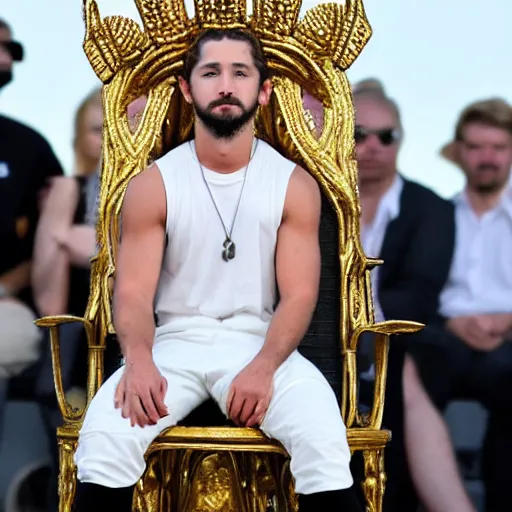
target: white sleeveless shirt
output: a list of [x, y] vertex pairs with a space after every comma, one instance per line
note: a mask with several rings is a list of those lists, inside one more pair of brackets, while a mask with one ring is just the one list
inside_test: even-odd
[[[157, 290], [155, 309], [158, 319], [157, 338], [164, 334], [200, 327], [236, 330], [264, 336], [272, 317], [276, 300], [275, 257], [277, 234], [281, 222], [288, 184], [295, 165], [260, 139], [248, 167], [230, 174], [222, 174], [204, 168], [204, 174], [228, 232], [231, 227], [241, 191], [242, 195], [231, 237], [236, 246], [236, 257], [226, 263], [221, 256], [226, 235], [203, 178], [193, 143], [182, 144], [156, 161], [162, 177], [166, 193], [167, 213], [166, 228], [168, 239]], [[245, 172], [246, 182], [242, 190]]]

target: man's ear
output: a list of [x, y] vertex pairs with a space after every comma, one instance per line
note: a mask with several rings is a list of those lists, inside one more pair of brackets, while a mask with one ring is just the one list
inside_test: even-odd
[[260, 91], [258, 97], [258, 101], [261, 106], [266, 106], [269, 102], [272, 94], [273, 88], [272, 82], [271, 79], [266, 79], [268, 80], [265, 80], [260, 89]]
[[186, 102], [190, 104], [192, 103], [192, 98], [189, 84], [183, 77], [179, 76], [178, 79], [180, 89]]

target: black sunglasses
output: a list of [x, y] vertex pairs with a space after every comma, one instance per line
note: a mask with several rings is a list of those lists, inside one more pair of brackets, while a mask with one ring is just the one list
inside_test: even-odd
[[383, 146], [388, 146], [392, 145], [397, 142], [401, 139], [401, 130], [394, 128], [387, 128], [375, 130], [368, 129], [361, 126], [356, 126], [354, 136], [356, 144], [365, 142], [370, 135], [375, 135]]
[[18, 62], [23, 60], [24, 53], [23, 51], [23, 47], [20, 42], [12, 41], [1, 41], [0, 44], [10, 55], [13, 60]]

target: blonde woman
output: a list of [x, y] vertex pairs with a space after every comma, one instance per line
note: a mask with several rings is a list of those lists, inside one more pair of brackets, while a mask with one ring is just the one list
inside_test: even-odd
[[[87, 303], [89, 290], [90, 260], [95, 251], [95, 215], [102, 142], [103, 115], [100, 89], [95, 89], [81, 103], [75, 114], [73, 146], [75, 159], [72, 176], [55, 179], [43, 202], [42, 213], [36, 234], [32, 272], [32, 283], [35, 302], [40, 315], [72, 314], [83, 317]], [[60, 333], [62, 341], [61, 357], [63, 382], [68, 401], [75, 406], [83, 406], [86, 369], [84, 334], [80, 324], [73, 323], [62, 326]], [[46, 426], [53, 463], [53, 478], [49, 486], [49, 508], [56, 510], [58, 454], [55, 439], [55, 430], [62, 422], [55, 399], [50, 351], [46, 348], [36, 388]]]
[[43, 315], [54, 315], [66, 313], [83, 315], [87, 300], [89, 285], [89, 262], [95, 251], [95, 233], [94, 226], [98, 185], [98, 173], [101, 154], [103, 115], [100, 90], [94, 90], [82, 103], [78, 109], [75, 118], [74, 149], [75, 153], [74, 176], [60, 178], [55, 180], [46, 199], [37, 232], [34, 252], [33, 281], [34, 296], [39, 312]]

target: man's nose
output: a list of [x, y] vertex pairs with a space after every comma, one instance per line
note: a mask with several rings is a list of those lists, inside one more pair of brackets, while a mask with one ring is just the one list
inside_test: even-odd
[[378, 136], [374, 133], [369, 133], [364, 143], [365, 146], [369, 152], [380, 151], [378, 150], [382, 149], [382, 145], [380, 141]]
[[220, 78], [220, 88], [219, 95], [223, 97], [228, 97], [234, 95], [234, 86], [233, 77], [228, 73], [223, 73]]
[[496, 152], [493, 148], [489, 147], [481, 147], [478, 153], [478, 159], [480, 167], [485, 166], [497, 166], [498, 164]]
[[11, 69], [13, 62], [13, 60], [11, 54], [6, 50], [4, 46], [0, 44], [0, 69], [5, 70]]

